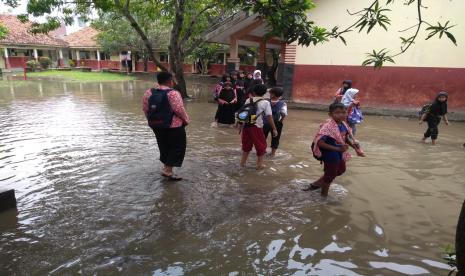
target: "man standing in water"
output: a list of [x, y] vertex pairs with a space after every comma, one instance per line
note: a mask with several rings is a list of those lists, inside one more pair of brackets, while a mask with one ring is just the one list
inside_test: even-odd
[[147, 90], [143, 97], [143, 110], [146, 116], [149, 125], [155, 134], [160, 154], [160, 160], [164, 165], [161, 175], [175, 182], [183, 179], [175, 176], [173, 170], [174, 167], [181, 167], [185, 156], [186, 146], [186, 135], [185, 128], [189, 123], [189, 118], [185, 110], [183, 100], [179, 92], [173, 89], [174, 84], [172, 74], [164, 71], [157, 74], [158, 87]]

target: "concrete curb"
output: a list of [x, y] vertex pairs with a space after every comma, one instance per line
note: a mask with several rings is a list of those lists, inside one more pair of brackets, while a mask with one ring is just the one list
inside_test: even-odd
[[[410, 108], [402, 109], [375, 108], [371, 107], [363, 107], [362, 109], [363, 113], [367, 115], [386, 116], [399, 117], [418, 118], [418, 111]], [[289, 102], [288, 107], [292, 109], [302, 110], [306, 110], [327, 111], [329, 105], [304, 103]], [[457, 112], [451, 112], [447, 115], [450, 121], [465, 122], [465, 113]]]

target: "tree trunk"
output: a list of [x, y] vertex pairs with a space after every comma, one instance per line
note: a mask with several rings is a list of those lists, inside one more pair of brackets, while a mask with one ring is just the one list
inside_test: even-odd
[[276, 72], [278, 68], [279, 62], [279, 53], [275, 53], [277, 52], [273, 49], [272, 48], [273, 64], [272, 63], [271, 67], [267, 66], [269, 70], [268, 70], [267, 74], [268, 80], [268, 86], [274, 87], [277, 83], [276, 76]]
[[148, 72], [148, 59], [147, 55], [144, 55], [143, 61], [144, 67], [144, 72]]
[[459, 219], [457, 227], [456, 236], [456, 253], [457, 263], [458, 275], [463, 276], [465, 275], [465, 201], [464, 201]]
[[173, 26], [171, 32], [169, 50], [170, 63], [171, 69], [175, 76], [176, 88], [181, 94], [183, 98], [188, 98], [187, 88], [184, 76], [183, 67], [184, 59], [183, 50], [181, 46], [181, 39], [180, 35], [184, 19], [185, 0], [179, 0], [175, 2], [175, 18]]
[[128, 20], [132, 27], [138, 34], [144, 43], [145, 46], [148, 52], [148, 54], [157, 67], [164, 71], [168, 71], [166, 67], [155, 57], [154, 50], [146, 34], [135, 19], [130, 12], [129, 7], [129, 1], [126, 2], [126, 6], [121, 5], [120, 0], [114, 0], [116, 7], [118, 7], [123, 16]]

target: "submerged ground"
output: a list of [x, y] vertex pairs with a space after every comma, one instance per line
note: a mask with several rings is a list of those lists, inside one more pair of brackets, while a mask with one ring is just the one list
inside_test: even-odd
[[[188, 154], [181, 174], [188, 179], [176, 184], [164, 182], [158, 173], [160, 166], [153, 133], [146, 126], [140, 107], [140, 98], [150, 83], [139, 81], [111, 83], [69, 83], [57, 81], [36, 81], [23, 85], [3, 85], [0, 89], [0, 186], [16, 188], [19, 209], [0, 214], [0, 274], [12, 275], [51, 274], [148, 275], [202, 274], [207, 275], [239, 275], [244, 272], [268, 275], [334, 275], [447, 274], [448, 266], [441, 263], [442, 247], [453, 243], [458, 215], [465, 191], [464, 144], [465, 123], [453, 123], [450, 127], [440, 126], [440, 146], [432, 147], [419, 142], [423, 129], [414, 120], [386, 117], [368, 117], [359, 130], [359, 137], [368, 155], [365, 159], [354, 158], [348, 165], [348, 172], [333, 185], [328, 199], [323, 201], [317, 193], [301, 193], [300, 188], [320, 175], [321, 167], [308, 151], [317, 125], [327, 117], [324, 113], [292, 110], [285, 124], [281, 148], [276, 160], [267, 160], [267, 170], [239, 169], [240, 141], [235, 130], [209, 127], [216, 107], [203, 100], [189, 101], [186, 106], [193, 120], [188, 129]], [[210, 86], [196, 83], [191, 90], [195, 95], [210, 90]]]

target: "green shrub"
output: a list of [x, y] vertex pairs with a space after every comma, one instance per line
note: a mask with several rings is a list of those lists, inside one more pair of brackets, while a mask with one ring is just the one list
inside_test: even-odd
[[39, 65], [39, 63], [34, 59], [30, 60], [26, 62], [27, 67], [32, 69], [35, 70]]
[[39, 62], [42, 68], [44, 69], [48, 69], [50, 67], [51, 63], [51, 62], [50, 58], [46, 57], [40, 57], [39, 60]]
[[76, 62], [73, 60], [69, 60], [69, 66], [71, 67], [75, 67], [76, 66]]

